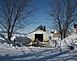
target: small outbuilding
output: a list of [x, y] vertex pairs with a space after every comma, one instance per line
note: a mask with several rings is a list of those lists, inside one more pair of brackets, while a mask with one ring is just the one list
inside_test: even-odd
[[50, 35], [47, 31], [43, 31], [43, 30], [38, 29], [28, 34], [27, 37], [31, 39], [32, 40], [31, 44], [33, 45], [40, 46], [45, 46], [49, 45], [49, 37], [53, 37], [51, 36]]

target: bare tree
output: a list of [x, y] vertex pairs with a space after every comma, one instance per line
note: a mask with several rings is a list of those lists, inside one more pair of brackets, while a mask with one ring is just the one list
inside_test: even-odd
[[66, 36], [66, 34], [69, 28], [69, 25], [75, 21], [74, 16], [75, 18], [76, 6], [77, 8], [76, 1], [74, 0], [68, 0], [67, 2], [66, 0], [65, 7], [65, 11], [66, 9], [65, 14], [65, 19], [66, 17], [65, 22], [63, 25], [63, 34], [64, 32], [63, 37], [64, 39]]
[[76, 9], [76, 1], [74, 0], [54, 0], [53, 2], [55, 3], [52, 3], [51, 10], [52, 8], [50, 16], [54, 18], [54, 22], [57, 26], [57, 30], [58, 29], [61, 36], [61, 39], [65, 38], [70, 25], [72, 23], [75, 21], [74, 18], [75, 14], [74, 16]]
[[30, 24], [28, 20], [27, 22], [27, 18], [31, 15], [32, 11], [31, 7], [29, 7], [30, 0], [1, 0], [0, 9], [0, 19], [1, 17], [0, 22], [0, 28], [4, 31], [6, 31], [8, 40], [10, 41], [13, 34], [13, 32], [17, 31], [17, 30], [21, 29], [29, 24]]

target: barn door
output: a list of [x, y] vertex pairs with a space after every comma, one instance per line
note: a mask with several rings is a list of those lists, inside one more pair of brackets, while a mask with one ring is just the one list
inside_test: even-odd
[[41, 43], [43, 40], [43, 34], [35, 34], [35, 40], [38, 39]]

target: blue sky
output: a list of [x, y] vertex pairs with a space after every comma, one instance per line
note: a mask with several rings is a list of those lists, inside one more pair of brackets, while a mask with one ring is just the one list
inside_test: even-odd
[[[21, 30], [18, 30], [19, 32], [24, 33], [28, 33], [33, 31], [38, 27], [36, 26], [42, 25], [48, 27], [52, 27], [52, 23], [53, 24], [51, 19], [49, 18], [49, 14], [50, 6], [48, 4], [50, 3], [48, 2], [52, 0], [31, 0], [31, 6], [32, 4], [31, 8], [35, 10], [32, 12], [32, 13], [34, 17], [31, 17], [27, 19], [31, 22], [31, 24]], [[0, 0], [0, 4], [3, 2]], [[26, 19], [25, 18], [25, 20], [26, 20]]]
[[[21, 32], [21, 33], [28, 33], [34, 31], [40, 25], [46, 26], [47, 28], [53, 28], [54, 27], [53, 19], [50, 16], [49, 14], [50, 14], [50, 10], [52, 9], [50, 8], [50, 3], [52, 3], [51, 5], [53, 7], [53, 5], [55, 0], [31, 0], [31, 4], [32, 6], [30, 7], [35, 10], [32, 13], [34, 15], [34, 17], [30, 17], [30, 18], [28, 18], [29, 21], [28, 22], [31, 22], [31, 24], [26, 27], [24, 29], [19, 30], [19, 32]], [[1, 0], [0, 0], [0, 3], [1, 3]], [[64, 0], [64, 1], [67, 1], [67, 0]], [[69, 0], [69, 1], [71, 1]], [[53, 3], [52, 2], [53, 2]], [[77, 12], [77, 11], [76, 11]], [[25, 19], [26, 20], [26, 19]]]
[[[49, 1], [51, 0], [33, 0], [32, 3], [33, 7], [35, 10], [33, 13], [33, 15], [37, 18], [30, 18], [30, 21], [33, 22], [33, 23], [29, 25], [25, 28], [23, 32], [28, 33], [33, 31], [37, 26], [41, 25], [45, 25], [47, 27], [51, 27], [53, 25], [52, 22], [52, 21], [49, 16], [49, 9], [50, 11], [49, 5]], [[21, 32], [22, 32], [22, 31], [21, 30]]]

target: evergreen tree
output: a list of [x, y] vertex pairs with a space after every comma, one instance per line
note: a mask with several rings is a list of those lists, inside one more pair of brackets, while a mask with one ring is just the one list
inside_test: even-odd
[[46, 31], [46, 27], [41, 25], [36, 28], [36, 29], [40, 29], [41, 30]]

